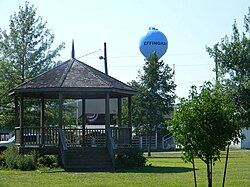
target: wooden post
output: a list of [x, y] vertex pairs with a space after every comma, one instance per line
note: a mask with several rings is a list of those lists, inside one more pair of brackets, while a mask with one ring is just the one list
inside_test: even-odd
[[44, 126], [45, 116], [44, 118], [45, 114], [45, 110], [44, 112], [45, 108], [45, 103], [44, 98], [41, 99], [40, 108], [40, 126], [41, 140], [41, 146], [44, 146], [44, 133], [45, 135], [44, 131], [45, 132]]
[[20, 99], [19, 114], [19, 119], [20, 135], [20, 146], [22, 147], [24, 143], [23, 138], [23, 131], [24, 123], [23, 125], [24, 119], [24, 100], [22, 95], [20, 95]]
[[132, 113], [131, 100], [131, 96], [128, 96], [128, 120], [129, 124], [128, 124], [130, 128], [129, 139], [129, 144], [132, 145]]
[[118, 98], [118, 127], [121, 127], [122, 123], [122, 100], [120, 96]]
[[105, 70], [105, 74], [109, 75], [108, 74], [107, 58], [107, 55], [106, 42], [104, 44], [104, 56]]
[[110, 101], [110, 97], [109, 93], [106, 94], [105, 103], [105, 123], [106, 137], [106, 143], [107, 141], [107, 131], [110, 127], [110, 107], [109, 105]]
[[61, 94], [59, 94], [59, 112], [58, 110], [59, 114], [58, 121], [59, 128], [63, 129], [62, 128], [63, 122], [63, 95]]
[[86, 145], [85, 144], [85, 132], [86, 118], [85, 102], [85, 98], [82, 98], [82, 146]]
[[222, 186], [223, 187], [225, 186], [225, 182], [227, 169], [228, 159], [229, 155], [229, 151], [230, 143], [228, 143], [227, 148], [226, 159], [224, 168], [224, 172]]
[[19, 126], [19, 120], [18, 122], [19, 118], [19, 114], [18, 109], [19, 111], [18, 106], [18, 96], [15, 96], [15, 127]]

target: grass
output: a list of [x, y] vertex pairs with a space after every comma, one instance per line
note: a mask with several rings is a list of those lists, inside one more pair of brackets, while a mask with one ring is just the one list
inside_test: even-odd
[[[82, 173], [69, 173], [59, 169], [55, 169], [41, 168], [35, 171], [2, 170], [0, 170], [0, 187], [11, 186], [19, 187], [40, 186], [106, 186], [110, 187], [123, 186], [129, 187], [130, 186], [166, 186], [170, 187], [175, 186], [186, 186], [184, 187], [193, 186], [193, 178], [192, 167], [190, 163], [185, 163], [180, 159], [181, 153], [165, 153], [157, 152], [152, 154], [152, 158], [148, 158], [147, 164], [152, 166], [127, 170], [120, 170], [116, 172], [104, 172]], [[226, 186], [241, 187], [250, 186], [250, 150], [231, 150], [230, 154], [227, 177]], [[213, 182], [214, 186], [221, 186], [225, 156], [223, 152], [221, 162], [217, 162], [213, 169]], [[198, 159], [196, 159], [198, 182], [198, 186], [206, 186], [206, 172], [205, 165]]]

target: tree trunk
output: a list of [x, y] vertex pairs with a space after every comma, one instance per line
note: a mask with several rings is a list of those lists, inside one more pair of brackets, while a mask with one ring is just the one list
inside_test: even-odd
[[23, 83], [25, 80], [24, 73], [25, 69], [24, 65], [25, 63], [23, 59], [21, 66], [21, 82]]
[[213, 168], [213, 159], [211, 159], [210, 169], [210, 173], [211, 185], [213, 180], [212, 174]]
[[212, 187], [211, 175], [210, 166], [210, 161], [208, 161], [207, 166], [207, 177], [208, 187]]
[[226, 157], [225, 165], [224, 170], [223, 180], [222, 187], [226, 186], [225, 185], [226, 174], [227, 168], [228, 159], [229, 153], [229, 149], [230, 143], [228, 143]]
[[149, 139], [148, 152], [148, 156], [151, 156], [151, 146], [152, 136], [150, 132]]
[[196, 173], [195, 169], [196, 171], [194, 160], [194, 156], [192, 159], [193, 170], [194, 178], [195, 187], [197, 187]]

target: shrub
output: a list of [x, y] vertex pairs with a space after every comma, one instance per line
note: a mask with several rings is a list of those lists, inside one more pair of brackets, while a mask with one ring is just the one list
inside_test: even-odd
[[58, 162], [58, 158], [56, 156], [52, 155], [44, 155], [40, 157], [37, 159], [37, 162], [38, 166], [45, 167], [57, 167], [59, 166]]
[[14, 145], [13, 145], [9, 147], [4, 151], [4, 159], [7, 167], [11, 169], [29, 170], [32, 170], [36, 168], [35, 165], [35, 159], [34, 155], [20, 155], [18, 152], [18, 148]]
[[116, 165], [121, 168], [128, 167], [136, 167], [145, 166], [146, 162], [146, 158], [143, 155], [143, 151], [137, 148], [131, 148], [124, 153], [120, 154], [117, 155], [115, 161], [116, 161]]
[[0, 153], [0, 168], [4, 167], [6, 165], [5, 161], [5, 157], [4, 154]]
[[9, 147], [4, 151], [4, 156], [5, 162], [7, 167], [11, 169], [16, 169], [18, 168], [17, 163], [18, 159], [19, 159], [18, 157], [19, 153], [18, 155], [18, 150], [16, 146], [14, 145], [13, 145]]
[[18, 155], [18, 159], [17, 163], [18, 169], [26, 171], [31, 170], [32, 170], [36, 169], [34, 156], [32, 155]]

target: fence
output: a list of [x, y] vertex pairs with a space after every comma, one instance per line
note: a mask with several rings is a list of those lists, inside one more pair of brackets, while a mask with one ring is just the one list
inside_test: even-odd
[[[151, 137], [151, 148], [154, 149], [172, 149], [177, 148], [177, 144], [173, 136], [169, 134], [164, 136], [158, 136], [157, 133]], [[132, 146], [134, 147], [138, 147], [142, 149], [147, 149], [149, 145], [149, 137], [147, 136], [133, 136], [132, 139]]]

